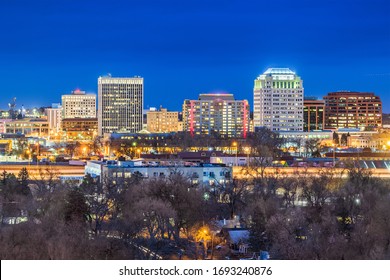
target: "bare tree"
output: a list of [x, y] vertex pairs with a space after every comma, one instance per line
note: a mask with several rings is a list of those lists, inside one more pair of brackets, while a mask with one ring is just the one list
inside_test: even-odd
[[80, 143], [77, 141], [75, 142], [69, 142], [67, 143], [65, 148], [67, 152], [70, 156], [72, 158], [73, 158], [77, 149], [78, 148], [80, 147]]
[[317, 157], [321, 157], [320, 149], [320, 145], [321, 141], [319, 139], [313, 138], [312, 138], [305, 140], [305, 142], [306, 156]]
[[302, 196], [308, 203], [310, 207], [314, 207], [319, 209], [325, 205], [329, 200], [331, 196], [331, 193], [328, 186], [332, 180], [333, 173], [331, 173], [324, 171], [320, 171], [319, 176], [315, 176], [310, 178], [309, 182], [303, 186], [302, 191]]
[[93, 140], [92, 147], [92, 151], [93, 151], [95, 155], [100, 155], [102, 153], [103, 145], [103, 138], [100, 136], [96, 136]]
[[220, 201], [228, 206], [230, 219], [233, 219], [236, 215], [238, 211], [246, 207], [246, 203], [245, 199], [247, 195], [251, 190], [249, 183], [245, 180], [241, 180], [233, 179], [232, 181], [225, 185], [220, 195]]
[[102, 233], [103, 228], [106, 236], [108, 233], [109, 227], [102, 228], [106, 222], [116, 216], [117, 202], [119, 191], [118, 187], [112, 179], [104, 177], [102, 181], [97, 180], [88, 175], [85, 177], [83, 182], [80, 186], [80, 190], [85, 196], [89, 214], [88, 219], [91, 231], [96, 236]]

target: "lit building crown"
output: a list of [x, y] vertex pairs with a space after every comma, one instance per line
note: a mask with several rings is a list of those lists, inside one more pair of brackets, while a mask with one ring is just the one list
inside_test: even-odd
[[297, 74], [288, 68], [269, 68], [262, 74], [267, 75], [271, 75], [284, 74], [282, 75], [291, 74], [293, 75]]

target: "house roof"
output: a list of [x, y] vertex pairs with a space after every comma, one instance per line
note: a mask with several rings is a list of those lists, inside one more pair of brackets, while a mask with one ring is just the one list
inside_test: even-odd
[[249, 230], [241, 229], [231, 229], [233, 230], [228, 230], [228, 233], [231, 243], [237, 244], [238, 243], [241, 241], [245, 242], [246, 241], [249, 239]]

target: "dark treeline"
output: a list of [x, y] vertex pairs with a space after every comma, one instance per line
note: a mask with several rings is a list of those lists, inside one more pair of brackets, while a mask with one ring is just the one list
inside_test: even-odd
[[[173, 174], [167, 178], [151, 180], [134, 177], [116, 183], [107, 179], [101, 183], [87, 175], [80, 186], [64, 185], [55, 180], [31, 181], [25, 169], [17, 176], [3, 172], [0, 178], [1, 202], [0, 259], [141, 259], [149, 257], [138, 249], [140, 245], [168, 258], [179, 249], [185, 251], [188, 258], [199, 258], [201, 253], [195, 244], [198, 230], [216, 219], [228, 219], [238, 215], [242, 225], [250, 229], [250, 242], [252, 251], [267, 250], [275, 259], [390, 259], [390, 190], [387, 182], [371, 176], [368, 171], [351, 168], [347, 179], [336, 178], [331, 172], [322, 171], [315, 177], [309, 177], [304, 172], [292, 177], [281, 174], [258, 176], [245, 180], [232, 180], [228, 185], [205, 188], [192, 185], [182, 174]], [[27, 221], [12, 225], [6, 223], [7, 218], [21, 216]]]
[[[167, 178], [147, 179], [136, 173], [131, 177], [115, 181], [105, 178], [101, 181], [86, 175], [81, 185], [60, 183], [50, 167], [43, 170], [40, 179], [30, 178], [25, 168], [17, 176], [4, 172], [0, 176], [0, 213], [1, 217], [0, 240], [0, 259], [149, 259], [149, 252], [153, 252], [165, 258], [178, 258], [177, 252], [183, 252], [183, 258], [194, 259], [205, 257], [203, 253], [212, 244], [204, 242], [205, 250], [199, 244], [199, 235], [206, 226], [212, 227], [214, 221], [238, 217], [242, 226], [250, 230], [250, 244], [252, 252], [269, 251], [271, 258], [278, 259], [390, 259], [390, 190], [388, 181], [372, 177], [369, 171], [352, 167], [345, 169], [344, 175], [333, 173], [331, 169], [319, 169], [317, 176], [309, 176], [305, 171], [297, 172], [294, 176], [283, 174], [283, 169], [276, 173], [266, 172], [272, 158], [280, 153], [281, 142], [272, 133], [263, 132], [250, 140], [253, 161], [241, 171], [245, 179], [233, 179], [224, 185], [214, 184], [210, 186], [194, 185], [182, 174], [174, 172]], [[10, 225], [11, 218], [18, 218], [20, 223]]]

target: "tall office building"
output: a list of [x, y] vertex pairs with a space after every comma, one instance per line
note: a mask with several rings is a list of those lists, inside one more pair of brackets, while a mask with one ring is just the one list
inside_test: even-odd
[[375, 95], [374, 93], [345, 91], [341, 91], [335, 92], [328, 93], [328, 95], [324, 97], [325, 103], [325, 125], [327, 129], [344, 128], [361, 128], [370, 127], [377, 128], [382, 126], [382, 103], [380, 97]]
[[304, 100], [304, 131], [323, 130], [325, 126], [325, 104], [324, 100], [318, 100], [318, 98], [314, 97], [305, 97]]
[[84, 91], [78, 89], [69, 94], [62, 95], [63, 118], [96, 118], [96, 94], [88, 94]]
[[143, 97], [144, 93], [143, 78], [139, 77], [129, 78], [122, 78], [107, 76], [98, 78], [98, 134], [101, 135], [114, 132], [121, 133], [135, 133], [142, 130], [143, 122]]
[[269, 68], [254, 81], [254, 127], [267, 127], [273, 131], [303, 131], [303, 94], [304, 96], [303, 82], [299, 76], [294, 72], [287, 68]]
[[249, 116], [250, 112], [249, 105], [247, 100], [235, 100], [233, 94], [200, 94], [198, 100], [185, 100], [183, 106], [183, 122], [184, 126], [183, 130], [191, 133], [192, 135], [197, 134], [210, 134], [214, 132], [226, 137], [241, 137], [246, 138], [249, 128]]

